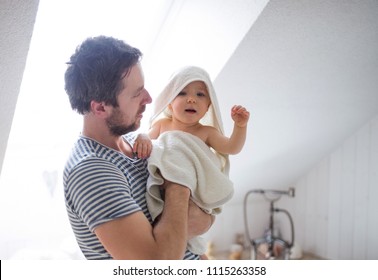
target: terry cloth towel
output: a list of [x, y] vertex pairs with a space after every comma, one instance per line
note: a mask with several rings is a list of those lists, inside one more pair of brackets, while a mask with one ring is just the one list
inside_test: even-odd
[[[194, 81], [200, 81], [204, 82], [207, 88], [211, 102], [207, 114], [201, 119], [200, 123], [204, 125], [215, 127], [223, 136], [224, 134], [223, 124], [220, 111], [214, 88], [209, 75], [204, 69], [196, 66], [187, 66], [180, 69], [173, 74], [170, 80], [164, 89], [154, 101], [154, 107], [150, 121], [150, 125], [162, 118], [170, 117], [170, 113], [167, 107], [182, 90], [185, 86]], [[213, 151], [220, 159], [222, 163], [222, 171], [228, 175], [229, 171], [229, 155], [223, 154]]]
[[[188, 187], [191, 191], [191, 199], [206, 212], [215, 215], [221, 213], [221, 206], [232, 198], [233, 192], [233, 184], [225, 173], [221, 169], [221, 163], [219, 159], [205, 143], [199, 138], [191, 134], [180, 131], [168, 131], [160, 135], [158, 139], [153, 141], [153, 147], [152, 152], [148, 161], [148, 168], [150, 175], [147, 181], [147, 190], [146, 195], [147, 205], [153, 220], [162, 212], [164, 204], [160, 191], [159, 186], [163, 184], [164, 178], [175, 183]], [[201, 237], [192, 238], [188, 243], [188, 249], [194, 253], [201, 255], [205, 253], [206, 247]]]

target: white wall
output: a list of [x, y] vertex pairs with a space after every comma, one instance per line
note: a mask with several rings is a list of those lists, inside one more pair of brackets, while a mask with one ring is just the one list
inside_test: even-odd
[[310, 252], [327, 259], [378, 259], [378, 116], [376, 116], [353, 135], [344, 142], [299, 180], [296, 185], [296, 198], [290, 201], [286, 200], [284, 205], [293, 215], [296, 235], [296, 239], [304, 251]]
[[[378, 115], [377, 115], [327, 156], [306, 174], [301, 177], [294, 186], [296, 192], [294, 198], [284, 196], [274, 205], [288, 210], [293, 217], [295, 230], [295, 242], [301, 247], [304, 252], [311, 253], [325, 259], [378, 259]], [[206, 234], [206, 238], [214, 242], [216, 251], [227, 251], [234, 242], [236, 233], [245, 233], [243, 217], [243, 205], [239, 204], [227, 204], [211, 230]], [[248, 208], [248, 221], [250, 233], [252, 238], [262, 237], [263, 232], [268, 226], [268, 203], [257, 196], [250, 196]], [[282, 215], [282, 219], [276, 222], [285, 240], [290, 240], [290, 233], [288, 220]]]

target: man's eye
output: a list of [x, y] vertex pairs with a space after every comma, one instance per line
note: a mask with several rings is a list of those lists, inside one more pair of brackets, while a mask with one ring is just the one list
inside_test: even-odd
[[143, 88], [139, 90], [134, 94], [134, 97], [138, 97], [142, 95], [141, 94], [146, 90]]

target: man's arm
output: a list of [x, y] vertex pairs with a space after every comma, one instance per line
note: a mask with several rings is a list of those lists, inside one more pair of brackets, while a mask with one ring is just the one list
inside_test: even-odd
[[163, 212], [159, 221], [153, 228], [147, 219], [141, 211], [105, 223], [99, 226], [95, 229], [95, 233], [107, 251], [111, 254], [114, 259], [183, 259], [188, 238], [188, 215], [190, 190], [177, 184], [167, 183], [165, 190], [165, 204]]

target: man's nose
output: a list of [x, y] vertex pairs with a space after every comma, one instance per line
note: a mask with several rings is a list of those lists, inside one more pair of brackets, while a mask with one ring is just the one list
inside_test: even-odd
[[152, 98], [147, 90], [145, 90], [146, 95], [144, 101], [145, 104], [149, 104], [152, 103]]

